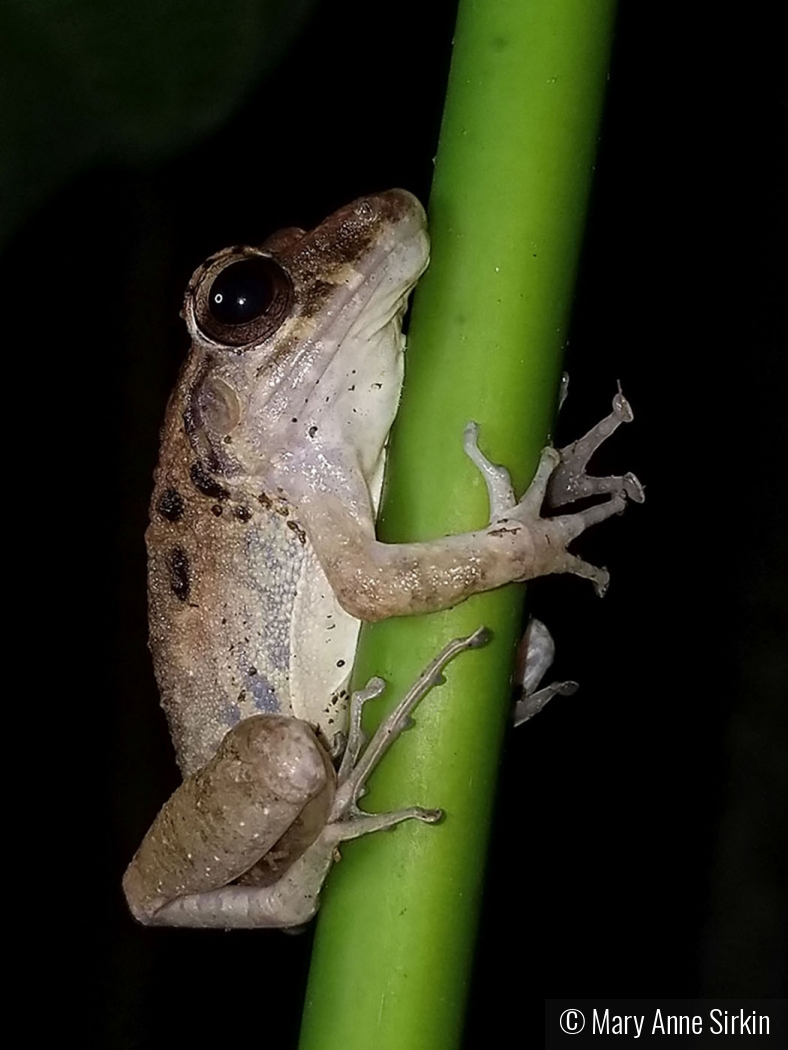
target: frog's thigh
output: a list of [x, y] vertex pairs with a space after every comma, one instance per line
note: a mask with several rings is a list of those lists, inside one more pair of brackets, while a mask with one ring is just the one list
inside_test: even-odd
[[124, 889], [132, 913], [141, 923], [159, 922], [156, 913], [173, 899], [215, 890], [240, 876], [271, 849], [311, 800], [324, 793], [333, 794], [333, 768], [327, 753], [307, 724], [285, 716], [261, 715], [248, 718], [227, 733], [215, 756], [200, 770], [186, 779], [160, 811], [124, 876]]

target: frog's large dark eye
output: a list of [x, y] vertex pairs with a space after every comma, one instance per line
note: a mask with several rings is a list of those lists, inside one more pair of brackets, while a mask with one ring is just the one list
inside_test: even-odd
[[197, 289], [195, 300], [195, 315], [199, 328], [213, 340], [237, 347], [259, 342], [269, 337], [280, 325], [287, 315], [292, 299], [292, 286], [286, 273], [272, 258], [258, 254], [251, 254], [239, 259], [236, 253], [234, 261], [221, 260], [208, 270]]
[[276, 279], [280, 270], [270, 259], [257, 256], [228, 265], [214, 280], [208, 294], [208, 304], [211, 315], [222, 325], [247, 324], [263, 315], [276, 297]]

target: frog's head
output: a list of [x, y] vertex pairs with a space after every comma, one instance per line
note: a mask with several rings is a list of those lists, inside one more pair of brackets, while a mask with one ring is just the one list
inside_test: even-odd
[[201, 453], [210, 445], [215, 472], [256, 474], [260, 464], [304, 446], [338, 447], [353, 444], [367, 468], [377, 458], [396, 410], [402, 375], [401, 321], [409, 294], [428, 262], [429, 247], [424, 210], [416, 198], [405, 190], [392, 190], [358, 199], [337, 211], [313, 230], [288, 229], [277, 232], [258, 247], [231, 247], [211, 257], [195, 272], [185, 294], [184, 315], [193, 339], [191, 386], [186, 403], [187, 424]]

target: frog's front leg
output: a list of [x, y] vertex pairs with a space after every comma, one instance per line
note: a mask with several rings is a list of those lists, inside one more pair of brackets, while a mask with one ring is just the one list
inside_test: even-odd
[[[213, 928], [251, 928], [300, 926], [317, 911], [320, 891], [340, 843], [414, 818], [432, 824], [441, 818], [440, 810], [412, 807], [391, 813], [367, 814], [357, 807], [368, 778], [394, 740], [410, 724], [410, 714], [427, 692], [442, 681], [441, 671], [459, 652], [485, 644], [487, 632], [483, 629], [449, 644], [425, 671], [366, 745], [361, 729], [362, 705], [380, 694], [385, 684], [378, 678], [352, 696], [347, 747], [336, 779], [326, 749], [303, 721], [276, 716], [253, 716], [229, 731], [212, 761], [185, 781], [161, 811], [125, 875], [124, 887], [133, 915], [144, 924]], [[285, 869], [270, 882], [263, 874], [270, 855], [269, 871]]]
[[[569, 552], [568, 544], [591, 526], [623, 511], [628, 501], [642, 502], [643, 489], [631, 473], [619, 478], [593, 478], [584, 473], [590, 454], [622, 423], [633, 418], [628, 403], [618, 394], [611, 414], [581, 440], [563, 450], [544, 448], [533, 481], [520, 500], [516, 502], [506, 470], [489, 462], [478, 449], [475, 423], [465, 429], [465, 450], [484, 475], [490, 500], [490, 523], [486, 529], [419, 543], [387, 544], [375, 540], [373, 521], [358, 512], [360, 500], [351, 489], [344, 497], [337, 491], [299, 491], [294, 501], [298, 505], [300, 518], [339, 601], [351, 615], [371, 622], [391, 616], [436, 611], [449, 608], [473, 594], [552, 573], [572, 573], [591, 580], [600, 594], [606, 590], [609, 574]], [[552, 494], [559, 504], [597, 494], [606, 501], [552, 517], [542, 517], [542, 508]]]

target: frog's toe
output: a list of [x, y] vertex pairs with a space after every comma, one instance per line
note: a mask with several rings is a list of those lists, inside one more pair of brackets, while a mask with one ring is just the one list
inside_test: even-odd
[[509, 472], [506, 468], [489, 460], [478, 446], [479, 424], [470, 420], [465, 427], [463, 437], [463, 449], [482, 475], [487, 489], [490, 510], [489, 521], [496, 521], [507, 514], [517, 504]]
[[624, 491], [627, 496], [632, 502], [641, 503], [645, 502], [645, 491], [644, 487], [634, 473], [629, 472], [622, 477]]

